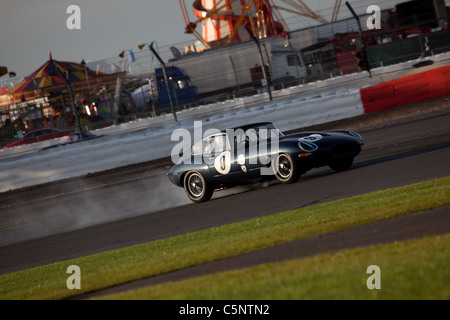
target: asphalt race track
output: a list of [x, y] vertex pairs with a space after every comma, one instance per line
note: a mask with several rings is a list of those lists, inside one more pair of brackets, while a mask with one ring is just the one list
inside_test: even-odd
[[[103, 173], [0, 194], [0, 274], [7, 273], [99, 252], [154, 240], [288, 210], [393, 187], [449, 176], [450, 172], [450, 98], [442, 98], [430, 102], [422, 103], [316, 127], [317, 130], [345, 128], [358, 130], [365, 140], [364, 149], [349, 171], [337, 173], [325, 168], [311, 170], [295, 184], [283, 185], [276, 183], [233, 189], [217, 192], [210, 201], [202, 204], [193, 204], [188, 201], [183, 190], [168, 183], [165, 173], [170, 163], [166, 160], [113, 170]], [[403, 221], [379, 222], [392, 232], [385, 240], [372, 237], [373, 241], [384, 242], [436, 233], [450, 233], [450, 208], [446, 206], [428, 212], [408, 215], [411, 222]], [[323, 236], [321, 247], [336, 249], [331, 244], [340, 239], [343, 247], [350, 247], [368, 245], [370, 241], [356, 235], [377, 229], [372, 225]], [[178, 278], [225, 269], [229, 266], [238, 267], [267, 261], [255, 252], [241, 259], [227, 260], [220, 268], [220, 262], [192, 271], [179, 271]], [[281, 248], [267, 255], [277, 261], [292, 257], [282, 254], [294, 251]], [[344, 239], [361, 239], [361, 243], [355, 242], [347, 243]], [[306, 254], [319, 253], [314, 251]]]

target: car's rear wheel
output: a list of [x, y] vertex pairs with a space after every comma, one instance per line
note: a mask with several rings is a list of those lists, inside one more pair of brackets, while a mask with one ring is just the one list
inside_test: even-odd
[[276, 178], [281, 182], [287, 184], [292, 183], [296, 181], [300, 178], [301, 173], [298, 165], [293, 161], [292, 157], [285, 153], [281, 153], [277, 158], [276, 162], [276, 166], [277, 170], [275, 174]]
[[209, 184], [203, 176], [203, 175], [196, 171], [190, 171], [185, 175], [184, 182], [184, 188], [187, 195], [191, 201], [198, 203], [202, 202], [207, 201], [212, 197], [214, 190]]
[[329, 166], [331, 169], [338, 172], [347, 170], [352, 166], [354, 158], [352, 157], [348, 158], [335, 158], [330, 161]]

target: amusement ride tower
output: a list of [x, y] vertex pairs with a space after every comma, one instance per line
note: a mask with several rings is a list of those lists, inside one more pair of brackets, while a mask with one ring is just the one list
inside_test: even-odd
[[[246, 27], [252, 31], [254, 36], [261, 39], [267, 37], [275, 35], [280, 35], [289, 32], [288, 27], [279, 11], [282, 10], [295, 14], [305, 16], [316, 20], [320, 23], [327, 23], [327, 21], [314, 12], [301, 0], [280, 0], [289, 6], [288, 8], [276, 5], [273, 0], [195, 0], [192, 6], [193, 12], [198, 21], [190, 22], [190, 21], [184, 0], [179, 0], [180, 5], [186, 27], [185, 32], [194, 35], [201, 44], [204, 50], [232, 43], [246, 41], [251, 39]], [[341, 1], [337, 0], [335, 6], [335, 12], [333, 12], [333, 17], [337, 15]], [[201, 33], [197, 32], [196, 27], [201, 23]]]

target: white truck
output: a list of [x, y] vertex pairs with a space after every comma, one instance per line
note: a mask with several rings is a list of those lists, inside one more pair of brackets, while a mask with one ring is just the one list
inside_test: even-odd
[[[225, 98], [238, 95], [253, 93], [264, 86], [264, 76], [261, 65], [261, 58], [258, 47], [255, 42], [245, 42], [192, 54], [188, 54], [171, 59], [168, 64], [178, 68], [189, 78], [191, 83], [196, 89], [198, 97], [202, 100]], [[307, 69], [299, 51], [281, 43], [273, 43], [261, 41], [261, 50], [269, 81], [272, 86], [289, 81], [300, 81], [307, 76]], [[284, 42], [281, 37], [279, 42]]]

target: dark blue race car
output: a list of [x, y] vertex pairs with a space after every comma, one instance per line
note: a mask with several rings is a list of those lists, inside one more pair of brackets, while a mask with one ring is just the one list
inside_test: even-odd
[[337, 130], [317, 132], [303, 132], [285, 135], [270, 122], [248, 124], [223, 130], [207, 136], [194, 144], [189, 152], [183, 155], [167, 174], [171, 181], [176, 185], [184, 188], [187, 195], [193, 202], [204, 202], [211, 198], [215, 190], [231, 187], [260, 180], [277, 179], [284, 184], [292, 183], [298, 180], [300, 176], [313, 168], [324, 166], [329, 166], [332, 170], [341, 171], [349, 169], [353, 163], [355, 157], [359, 154], [364, 143], [362, 138], [357, 132], [349, 130]]

